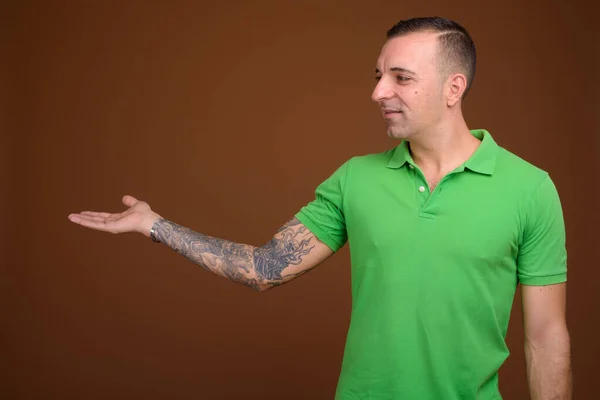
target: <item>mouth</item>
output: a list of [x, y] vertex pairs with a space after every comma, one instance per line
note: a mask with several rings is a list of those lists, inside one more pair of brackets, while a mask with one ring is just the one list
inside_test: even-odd
[[389, 118], [394, 116], [397, 115], [403, 114], [403, 112], [398, 110], [384, 109], [382, 109], [382, 111], [384, 118]]

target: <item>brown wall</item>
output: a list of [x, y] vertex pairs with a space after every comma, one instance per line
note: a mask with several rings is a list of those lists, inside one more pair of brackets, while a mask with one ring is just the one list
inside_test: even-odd
[[[592, 36], [590, 2], [574, 0], [567, 9], [562, 2], [506, 0], [486, 7], [479, 1], [309, 1], [202, 2], [144, 1], [69, 2], [18, 1], [4, 10], [7, 45], [7, 135], [2, 137], [4, 208], [10, 211], [3, 223], [1, 359], [0, 397], [11, 399], [203, 398], [208, 399], [332, 399], [338, 375], [350, 311], [350, 279], [347, 247], [315, 271], [278, 289], [260, 295], [209, 273], [140, 235], [109, 235], [72, 225], [66, 216], [84, 209], [121, 211], [120, 197], [127, 192], [149, 202], [163, 216], [209, 235], [260, 245], [284, 222], [313, 196], [314, 187], [350, 156], [383, 150], [396, 144], [387, 140], [380, 115], [370, 100], [375, 62], [387, 28], [398, 20], [418, 15], [443, 15], [457, 20], [469, 29], [478, 47], [479, 63], [475, 83], [464, 107], [471, 128], [487, 128], [501, 145], [550, 172], [561, 194], [567, 226], [570, 267], [568, 315], [573, 344], [576, 399], [595, 399], [598, 313], [598, 232], [597, 228], [599, 131], [597, 39]], [[500, 374], [501, 389], [506, 399], [527, 399], [519, 302], [517, 296], [508, 341], [512, 353]]]

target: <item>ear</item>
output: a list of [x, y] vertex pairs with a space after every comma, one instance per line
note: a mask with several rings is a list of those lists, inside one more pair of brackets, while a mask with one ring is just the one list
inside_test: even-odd
[[447, 84], [447, 106], [452, 107], [456, 105], [461, 99], [465, 91], [467, 86], [467, 82], [466, 78], [464, 74], [456, 73], [448, 77]]

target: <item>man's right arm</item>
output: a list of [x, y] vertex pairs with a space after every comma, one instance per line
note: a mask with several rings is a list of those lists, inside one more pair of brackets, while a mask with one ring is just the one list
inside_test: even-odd
[[155, 238], [164, 243], [183, 256], [207, 270], [236, 282], [243, 284], [257, 291], [263, 291], [287, 282], [307, 272], [322, 262], [335, 252], [322, 242], [296, 218], [283, 225], [268, 243], [260, 247], [236, 243], [204, 235], [170, 221], [155, 213], [146, 202], [138, 200], [126, 194], [122, 200], [123, 204], [129, 207], [125, 212], [117, 213], [86, 211], [68, 215], [70, 221], [85, 227], [115, 234], [130, 232], [138, 232], [148, 237], [153, 227]]
[[281, 227], [269, 242], [260, 247], [237, 243], [201, 234], [160, 217], [153, 224], [156, 238], [178, 253], [207, 270], [258, 291], [263, 291], [287, 282], [307, 272], [318, 265], [332, 255], [333, 251], [316, 237], [311, 231], [298, 220], [294, 218]]

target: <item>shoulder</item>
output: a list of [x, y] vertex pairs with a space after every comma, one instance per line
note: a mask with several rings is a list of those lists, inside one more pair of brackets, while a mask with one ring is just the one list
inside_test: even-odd
[[554, 219], [562, 213], [559, 194], [549, 172], [509, 151], [499, 146], [498, 151], [496, 169], [494, 174], [498, 176], [498, 184], [502, 185], [505, 201], [512, 198], [518, 202], [522, 216], [526, 216], [525, 221], [531, 222], [540, 218], [547, 220]]
[[364, 155], [357, 155], [349, 159], [346, 163], [348, 167], [351, 171], [358, 172], [365, 172], [379, 169], [384, 168], [387, 166], [395, 151], [396, 147], [391, 148], [381, 152], [362, 154]]
[[507, 180], [513, 183], [511, 186], [517, 186], [527, 188], [533, 190], [549, 177], [548, 172], [510, 151], [502, 147], [498, 146], [496, 167], [495, 171], [502, 181]]

